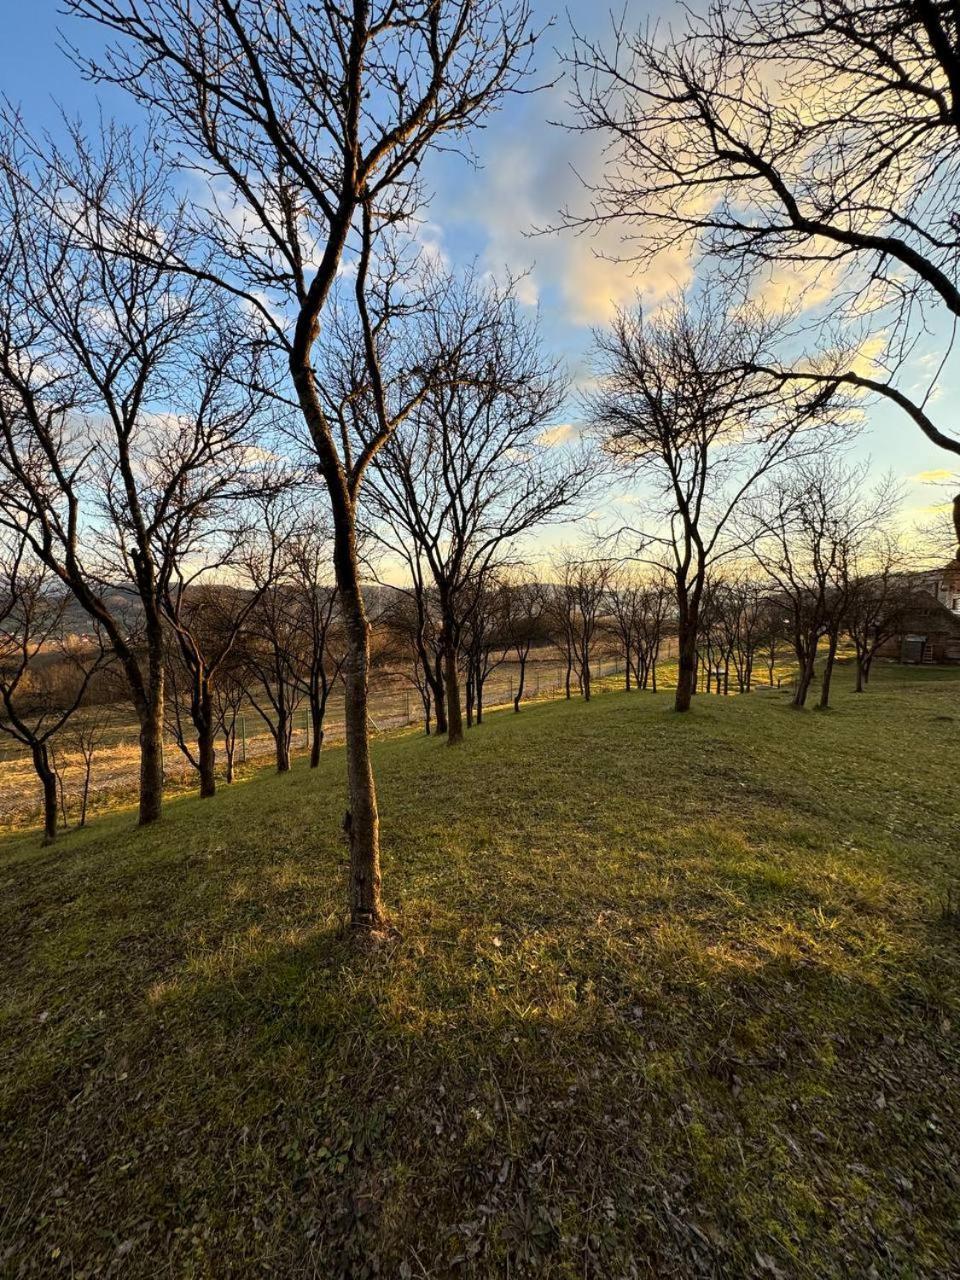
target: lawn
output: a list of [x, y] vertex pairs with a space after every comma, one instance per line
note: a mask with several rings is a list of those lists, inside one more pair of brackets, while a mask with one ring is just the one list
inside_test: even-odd
[[697, 699], [690, 717], [674, 716], [668, 695], [606, 693], [589, 704], [556, 702], [491, 715], [458, 752], [413, 734], [378, 742], [386, 893], [398, 936], [369, 954], [352, 947], [341, 931], [343, 754], [333, 748], [317, 772], [261, 773], [208, 801], [177, 797], [157, 830], [136, 831], [131, 810], [110, 815], [44, 851], [33, 832], [0, 841], [0, 934], [4, 971], [0, 1036], [0, 1273], [11, 1276], [548, 1277], [942, 1277], [960, 1274], [960, 671], [884, 669], [861, 698], [846, 667], [837, 674], [834, 711], [795, 713], [779, 693]]

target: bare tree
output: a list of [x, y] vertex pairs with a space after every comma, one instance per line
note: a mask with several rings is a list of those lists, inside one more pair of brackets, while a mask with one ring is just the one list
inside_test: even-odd
[[506, 660], [511, 642], [506, 628], [505, 603], [501, 583], [490, 576], [472, 590], [469, 610], [462, 624], [462, 650], [466, 666], [466, 715], [468, 728], [483, 723], [485, 685], [490, 675]]
[[582, 228], [610, 221], [624, 225], [626, 255], [646, 260], [664, 248], [695, 245], [733, 272], [742, 272], [828, 292], [822, 321], [846, 307], [886, 342], [885, 366], [872, 375], [851, 359], [860, 341], [842, 341], [833, 358], [795, 365], [783, 373], [830, 389], [842, 385], [878, 394], [897, 406], [939, 447], [960, 454], [960, 436], [932, 419], [927, 391], [916, 392], [900, 371], [932, 327], [916, 321], [931, 309], [955, 322], [960, 313], [956, 222], [960, 61], [955, 12], [949, 6], [898, 0], [879, 6], [852, 0], [743, 0], [734, 7], [714, 1], [705, 12], [687, 8], [684, 29], [651, 25], [636, 33], [616, 21], [610, 48], [576, 37], [570, 60], [577, 128], [598, 133], [606, 149], [607, 173], [594, 190], [592, 211], [566, 220]]
[[587, 398], [587, 409], [607, 450], [635, 475], [651, 485], [659, 526], [638, 532], [656, 562], [668, 555], [676, 591], [679, 661], [675, 710], [688, 711], [694, 690], [699, 613], [709, 570], [738, 546], [731, 523], [741, 501], [764, 476], [800, 450], [799, 428], [818, 419], [823, 401], [822, 393], [806, 398], [785, 396], [780, 383], [752, 367], [778, 335], [778, 324], [749, 304], [734, 305], [734, 295], [719, 289], [694, 304], [681, 297], [651, 320], [640, 310], [621, 312], [610, 330], [596, 334], [598, 389]]
[[846, 568], [848, 600], [845, 615], [845, 626], [856, 652], [856, 693], [866, 692], [874, 659], [881, 647], [901, 630], [904, 613], [916, 591], [915, 577], [909, 572], [910, 561], [898, 538], [888, 530], [876, 530], [855, 552]]
[[415, 582], [431, 581], [440, 611], [449, 744], [457, 744], [463, 736], [458, 669], [462, 631], [477, 594], [495, 569], [504, 567], [521, 535], [569, 510], [589, 485], [593, 473], [587, 460], [552, 446], [543, 434], [562, 404], [567, 387], [555, 361], [545, 356], [535, 321], [524, 318], [512, 288], [481, 283], [471, 274], [463, 280], [444, 279], [436, 304], [415, 331], [415, 344], [438, 372], [423, 399], [375, 459], [370, 479], [371, 533], [387, 551], [408, 561]]
[[[43, 792], [44, 844], [55, 840], [58, 827], [58, 778], [53, 755], [53, 741], [80, 706], [92, 677], [105, 664], [106, 654], [98, 636], [71, 639], [65, 632], [65, 619], [69, 598], [47, 568], [33, 557], [29, 538], [6, 535], [0, 545], [0, 731], [28, 749]], [[40, 668], [59, 660], [66, 670], [67, 683], [45, 681]]]
[[[634, 684], [635, 667], [635, 653], [638, 648], [639, 616], [642, 607], [643, 583], [632, 567], [622, 566], [613, 570], [608, 591], [608, 602], [609, 615], [605, 624], [605, 630], [614, 637], [624, 661], [624, 675], [625, 691], [630, 692]], [[635, 681], [637, 689], [641, 687], [641, 679], [638, 673]]]
[[509, 645], [518, 666], [518, 672], [513, 698], [514, 712], [519, 713], [525, 689], [527, 667], [532, 649], [549, 643], [549, 634], [547, 614], [549, 601], [547, 590], [542, 583], [504, 580], [500, 590], [503, 635], [505, 642]]
[[377, 624], [386, 638], [385, 658], [392, 671], [399, 668], [402, 678], [412, 684], [420, 698], [423, 710], [425, 734], [429, 737], [433, 730], [433, 717], [436, 712], [436, 733], [446, 734], [445, 707], [441, 648], [439, 636], [439, 624], [428, 593], [421, 582], [410, 589], [397, 589], [377, 618]]
[[36, 150], [14, 129], [0, 157], [0, 207], [3, 217], [0, 311], [0, 522], [28, 536], [34, 553], [61, 581], [111, 643], [128, 684], [140, 725], [140, 823], [155, 821], [161, 810], [165, 627], [164, 606], [172, 580], [202, 538], [213, 538], [211, 519], [247, 481], [245, 460], [256, 437], [261, 395], [249, 389], [257, 365], [240, 316], [200, 279], [177, 279], [138, 258], [137, 246], [162, 232], [172, 251], [183, 246], [185, 232], [168, 217], [162, 177], [149, 155], [116, 130], [105, 135], [101, 151], [93, 152], [76, 136], [72, 153]]
[[579, 557], [572, 553], [566, 553], [556, 562], [556, 570], [559, 581], [556, 593], [557, 606], [564, 616], [563, 631], [569, 638], [571, 664], [576, 673], [581, 693], [585, 701], [590, 701], [592, 694], [592, 672], [591, 667], [607, 601], [608, 589], [613, 569], [608, 560]]
[[799, 668], [793, 703], [796, 708], [803, 708], [813, 679], [820, 641], [827, 636], [828, 648], [821, 691], [820, 707], [828, 706], [831, 676], [849, 595], [850, 567], [857, 548], [882, 525], [896, 497], [889, 480], [881, 483], [874, 492], [864, 496], [865, 467], [847, 467], [826, 455], [801, 463], [789, 473], [779, 476], [756, 500], [751, 513], [753, 524], [752, 550], [790, 616], [793, 645]]
[[[213, 495], [190, 538], [182, 537], [180, 553], [170, 557], [171, 569], [165, 583], [162, 602], [164, 614], [175, 641], [176, 659], [168, 659], [168, 676], [173, 686], [181, 683], [181, 673], [186, 676], [186, 698], [173, 696], [173, 729], [180, 748], [198, 773], [201, 799], [213, 796], [216, 790], [216, 738], [219, 722], [215, 690], [218, 679], [276, 571], [277, 539], [268, 539], [265, 550], [257, 543], [254, 532], [261, 522], [272, 523], [271, 501], [276, 481], [269, 476], [251, 476], [246, 491], [234, 489], [227, 481], [228, 464], [221, 478], [224, 487]], [[180, 704], [184, 701], [196, 736], [196, 755], [186, 743]], [[218, 530], [211, 518], [213, 507], [227, 507], [225, 528]], [[246, 512], [248, 498], [263, 499]]]
[[102, 704], [95, 707], [84, 707], [71, 721], [67, 738], [68, 744], [74, 748], [79, 756], [83, 772], [81, 785], [79, 827], [86, 826], [88, 815], [93, 764], [97, 750], [103, 745], [111, 722], [111, 709]]
[[[227, 291], [241, 294], [262, 319], [272, 350], [286, 363], [302, 418], [329, 494], [334, 530], [334, 565], [349, 652], [344, 672], [349, 808], [345, 823], [351, 850], [349, 909], [353, 926], [374, 931], [382, 924], [379, 822], [367, 730], [369, 636], [356, 542], [356, 515], [366, 468], [397, 425], [400, 412], [385, 405], [379, 362], [378, 332], [384, 313], [372, 316], [367, 293], [375, 246], [385, 228], [409, 225], [423, 202], [419, 174], [428, 152], [448, 139], [455, 145], [510, 92], [523, 86], [534, 41], [526, 0], [389, 0], [345, 6], [326, 0], [209, 0], [197, 5], [178, 0], [68, 0], [68, 11], [104, 25], [120, 42], [90, 70], [94, 77], [122, 85], [162, 121], [192, 169], [211, 178], [200, 208], [184, 211], [184, 225], [215, 250], [214, 261], [197, 268], [191, 255], [171, 255], [166, 245], [153, 246], [163, 260], [215, 279]], [[364, 415], [364, 433], [347, 439], [327, 410], [311, 359], [323, 315], [352, 237], [360, 239], [355, 283], [372, 414]]]
[[235, 779], [237, 734], [237, 726], [242, 714], [242, 709], [246, 701], [246, 691], [242, 666], [235, 652], [220, 673], [220, 678], [214, 687], [214, 702], [216, 726], [223, 739], [225, 762], [225, 781], [231, 785]]
[[575, 662], [575, 624], [574, 587], [566, 571], [565, 561], [553, 565], [553, 571], [557, 580], [549, 585], [546, 616], [548, 628], [553, 641], [565, 665], [564, 683], [565, 697], [569, 701], [572, 695], [572, 685]]
[[309, 510], [299, 514], [296, 527], [286, 544], [287, 567], [284, 577], [286, 587], [293, 597], [294, 625], [302, 641], [302, 658], [294, 672], [308, 704], [311, 726], [310, 768], [318, 768], [324, 737], [324, 720], [329, 696], [334, 683], [340, 678], [346, 658], [342, 629], [339, 624], [337, 593], [330, 572], [332, 535], [328, 521], [316, 511]]
[[774, 686], [776, 669], [781, 652], [789, 643], [790, 627], [789, 610], [782, 596], [776, 589], [772, 590], [768, 588], [763, 597], [760, 621], [761, 637], [760, 645], [766, 656], [768, 683], [771, 688]]
[[647, 576], [639, 572], [634, 564], [626, 563], [613, 568], [607, 591], [606, 606], [608, 611], [605, 628], [615, 638], [624, 660], [624, 690], [651, 688], [656, 693], [657, 665], [669, 605], [674, 593], [669, 576], [661, 570]]
[[735, 673], [739, 693], [752, 691], [756, 658], [762, 642], [767, 585], [743, 570], [721, 577], [717, 583], [717, 628], [723, 637], [723, 650]]
[[306, 640], [300, 628], [299, 601], [287, 582], [274, 580], [262, 591], [236, 648], [243, 664], [248, 700], [267, 728], [274, 742], [276, 766], [279, 773], [289, 772], [295, 713], [304, 695], [304, 686], [300, 676], [306, 655]]

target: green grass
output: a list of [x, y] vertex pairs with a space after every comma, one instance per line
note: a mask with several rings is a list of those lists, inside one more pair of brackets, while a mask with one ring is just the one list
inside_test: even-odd
[[860, 699], [841, 669], [834, 711], [794, 713], [780, 695], [698, 699], [690, 717], [672, 715], [668, 697], [632, 693], [495, 714], [457, 751], [413, 735], [377, 743], [386, 895], [399, 936], [370, 955], [356, 951], [341, 934], [343, 753], [331, 750], [318, 773], [261, 774], [207, 802], [178, 797], [158, 830], [135, 831], [130, 812], [112, 815], [42, 851], [34, 833], [0, 841], [0, 933], [5, 973], [0, 1032], [0, 1273], [13, 1276], [333, 1277], [944, 1276], [960, 1274], [960, 931], [947, 903], [960, 882], [958, 756], [960, 672], [884, 670]]

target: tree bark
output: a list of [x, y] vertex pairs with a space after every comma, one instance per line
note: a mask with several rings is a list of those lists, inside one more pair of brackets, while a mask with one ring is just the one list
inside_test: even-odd
[[443, 638], [444, 671], [447, 717], [447, 743], [452, 746], [462, 742], [464, 734], [457, 666], [456, 647], [452, 637], [445, 624]]
[[681, 617], [678, 640], [678, 680], [675, 699], [675, 710], [680, 713], [689, 711], [692, 700], [697, 673], [697, 635], [695, 622], [688, 617]]
[[147, 701], [141, 712], [140, 739], [140, 768], [139, 825], [144, 826], [159, 820], [162, 809], [163, 783], [163, 678], [162, 670], [153, 677]]
[[44, 826], [43, 845], [49, 845], [55, 841], [58, 827], [58, 795], [56, 774], [50, 764], [46, 743], [35, 743], [31, 751], [34, 767], [42, 785]]
[[311, 738], [310, 769], [317, 768], [320, 762], [324, 737], [323, 723], [324, 717], [324, 711], [316, 701], [312, 699], [310, 708], [311, 722]]
[[208, 680], [201, 677], [194, 708], [194, 719], [198, 737], [198, 766], [201, 798], [208, 798], [214, 796], [216, 791], [215, 765], [216, 761], [214, 716], [211, 693]]
[[283, 713], [278, 719], [275, 741], [275, 747], [276, 769], [278, 773], [284, 773], [290, 771], [290, 750], [289, 746], [290, 736], [288, 730], [288, 716]]
[[215, 764], [216, 757], [213, 725], [204, 727], [198, 738], [198, 764], [200, 783], [200, 798], [209, 798], [215, 795], [216, 789]]
[[526, 653], [520, 659], [520, 675], [517, 676], [517, 690], [515, 698], [513, 698], [513, 709], [517, 714], [520, 713], [520, 704], [523, 697], [524, 699], [524, 682], [526, 679]]
[[80, 817], [78, 827], [86, 827], [92, 767], [92, 753], [85, 756], [85, 761], [84, 780], [82, 792]]
[[799, 710], [805, 706], [807, 695], [814, 676], [816, 653], [816, 648], [814, 644], [807, 655], [801, 660], [796, 689], [793, 700], [793, 706]]
[[830, 693], [832, 676], [839, 640], [839, 633], [830, 635], [827, 655], [823, 674], [819, 704], [820, 709], [828, 709]]
[[348, 581], [346, 565], [340, 563], [338, 577], [348, 648], [344, 673], [347, 776], [350, 807], [343, 821], [350, 849], [349, 900], [352, 927], [370, 930], [379, 928], [383, 922], [379, 844], [379, 815], [371, 761], [368, 731], [369, 626], [356, 569], [355, 555], [352, 559], [353, 581]]
[[444, 671], [442, 655], [438, 654], [436, 658], [436, 663], [432, 687], [436, 733], [439, 736], [447, 735], [448, 727], [444, 686]]

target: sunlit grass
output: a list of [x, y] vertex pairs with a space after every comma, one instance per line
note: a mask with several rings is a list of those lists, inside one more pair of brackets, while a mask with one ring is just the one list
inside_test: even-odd
[[8, 975], [0, 1018], [3, 1208], [0, 1257], [14, 1274], [92, 1274], [220, 1276], [225, 1274], [559, 1276], [764, 1274], [758, 1255], [788, 1275], [949, 1275], [958, 1251], [960, 937], [941, 907], [959, 877], [955, 774], [960, 672], [883, 670], [867, 696], [854, 696], [844, 667], [832, 716], [791, 712], [786, 695], [699, 699], [686, 719], [669, 711], [669, 695], [618, 694], [494, 713], [458, 752], [414, 734], [378, 742], [386, 892], [398, 938], [375, 954], [357, 953], [341, 935], [343, 755], [331, 750], [318, 773], [262, 774], [207, 802], [177, 798], [159, 830], [135, 832], [130, 811], [110, 815], [48, 852], [25, 836], [0, 844], [0, 931]]

